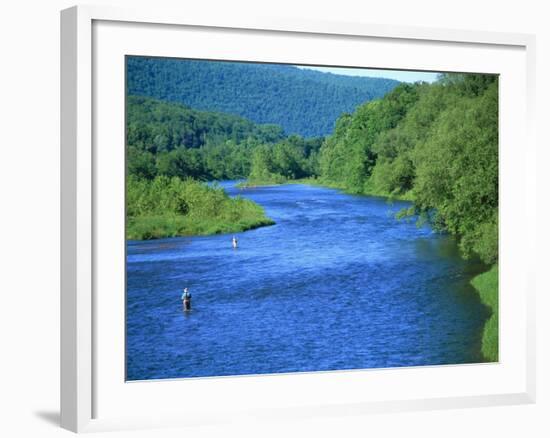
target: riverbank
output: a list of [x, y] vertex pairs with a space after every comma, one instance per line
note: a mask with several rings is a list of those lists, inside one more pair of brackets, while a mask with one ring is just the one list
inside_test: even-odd
[[413, 201], [413, 196], [411, 192], [397, 194], [380, 191], [366, 185], [362, 191], [354, 190], [351, 189], [344, 184], [317, 178], [310, 177], [308, 178], [304, 178], [291, 180], [283, 179], [255, 180], [250, 181], [248, 180], [238, 184], [237, 187], [242, 188], [264, 187], [288, 184], [303, 184], [320, 187], [336, 189], [348, 194], [369, 196], [373, 196], [383, 198], [390, 200]]
[[132, 240], [146, 240], [162, 238], [195, 235], [208, 235], [240, 232], [275, 224], [273, 220], [266, 216], [263, 207], [248, 199], [240, 197], [231, 198], [221, 187], [189, 179], [183, 180], [175, 178], [158, 177], [150, 181], [133, 178], [129, 179], [127, 187], [127, 211], [126, 238]]
[[348, 194], [368, 196], [373, 196], [383, 198], [390, 200], [413, 201], [412, 192], [402, 193], [391, 193], [375, 189], [367, 184], [363, 188], [362, 190], [354, 190], [344, 184], [317, 178], [303, 178], [305, 179], [295, 180], [288, 183], [298, 183], [331, 188], [340, 190]]
[[197, 235], [203, 236], [208, 235], [242, 232], [266, 226], [275, 225], [274, 221], [267, 217], [260, 217], [242, 218], [235, 222], [228, 222], [222, 219], [215, 218], [211, 219], [200, 219], [190, 218], [183, 216], [167, 215], [165, 216], [149, 216], [134, 218], [129, 218], [127, 225], [127, 231], [126, 235], [128, 240], [148, 240], [171, 237], [177, 237]]
[[489, 362], [497, 362], [499, 357], [498, 352], [498, 265], [494, 265], [490, 270], [477, 276], [472, 279], [471, 283], [478, 292], [480, 296], [482, 303], [486, 305], [491, 311], [491, 315], [485, 324], [482, 336], [482, 354]]
[[282, 176], [280, 177], [275, 177], [267, 179], [255, 180], [247, 179], [237, 184], [236, 187], [241, 188], [250, 188], [259, 187], [274, 186], [286, 184], [290, 183], [295, 180], [288, 180]]

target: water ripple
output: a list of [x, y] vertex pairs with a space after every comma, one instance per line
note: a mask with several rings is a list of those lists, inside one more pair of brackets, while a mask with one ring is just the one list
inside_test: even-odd
[[[128, 380], [407, 366], [475, 362], [480, 360], [479, 349], [481, 329], [487, 314], [468, 282], [480, 268], [477, 264], [462, 260], [452, 239], [409, 221], [396, 221], [395, 213], [409, 204], [401, 202], [390, 204], [379, 198], [350, 196], [331, 189], [298, 185], [267, 187], [241, 191], [224, 181], [229, 193], [250, 198], [264, 206], [277, 225], [239, 234], [239, 249], [231, 249], [230, 235], [178, 238], [144, 242], [127, 242], [127, 376]], [[190, 287], [193, 294], [193, 311], [185, 315], [181, 310], [181, 288]]]

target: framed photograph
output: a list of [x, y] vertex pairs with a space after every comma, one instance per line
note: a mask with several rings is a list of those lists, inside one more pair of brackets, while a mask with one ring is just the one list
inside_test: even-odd
[[527, 35], [271, 19], [235, 22], [155, 10], [143, 11], [78, 6], [61, 12], [62, 156], [61, 425], [79, 431], [203, 424], [252, 418], [265, 419], [527, 403], [535, 400], [533, 249], [536, 235], [534, 142], [532, 137], [534, 37]]

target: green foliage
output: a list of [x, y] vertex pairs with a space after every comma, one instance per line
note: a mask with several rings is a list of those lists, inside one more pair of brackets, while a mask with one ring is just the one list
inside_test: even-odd
[[318, 153], [321, 143], [321, 139], [304, 139], [298, 136], [292, 136], [272, 146], [262, 146], [255, 148], [253, 154], [250, 174], [248, 180], [248, 185], [265, 184], [279, 184], [289, 180], [293, 180], [307, 177], [313, 175], [317, 170], [317, 161]]
[[164, 102], [153, 99], [129, 95], [126, 102], [127, 116], [127, 143], [140, 150], [155, 153], [167, 152], [179, 148], [199, 148], [204, 146], [224, 144], [229, 141], [236, 143], [273, 143], [284, 138], [283, 130], [275, 125], [259, 125], [241, 117], [222, 113], [200, 111], [175, 103]]
[[497, 241], [498, 219], [498, 98], [497, 83], [493, 82], [484, 93], [476, 97], [460, 97], [453, 105], [442, 112], [434, 123], [431, 135], [425, 141], [418, 144], [414, 153], [416, 176], [414, 191], [416, 204], [420, 210], [436, 209], [437, 222], [444, 224], [446, 230], [461, 237], [461, 245], [465, 256], [477, 252], [487, 264], [491, 264], [497, 262], [498, 252]]
[[[335, 121], [341, 113], [353, 111], [359, 104], [372, 99], [381, 97], [398, 85], [397, 81], [382, 78], [354, 77], [331, 74], [284, 65], [249, 63], [169, 59], [162, 58], [127, 57], [127, 91], [129, 95], [146, 96], [170, 102], [182, 103], [201, 110], [222, 112], [241, 116], [258, 123], [274, 123], [283, 127], [287, 134], [299, 134], [306, 137], [317, 137], [329, 134], [333, 129]], [[157, 145], [162, 147], [170, 136], [160, 132]], [[187, 145], [198, 140], [191, 137], [185, 140]]]
[[[272, 179], [282, 180], [300, 178], [318, 173], [317, 159], [322, 140], [318, 138], [305, 139], [296, 135], [284, 137], [281, 129], [273, 125], [256, 125], [249, 121], [236, 116], [196, 111], [179, 104], [161, 102], [152, 99], [130, 96], [127, 99], [127, 126], [128, 168], [129, 174], [150, 180], [159, 175], [183, 178], [190, 177], [201, 180], [239, 179], [248, 177], [251, 172], [252, 160], [256, 149], [266, 150], [273, 165], [262, 169], [256, 168], [255, 173], [261, 180]], [[268, 173], [273, 173], [273, 177], [267, 177]]]
[[254, 150], [252, 160], [251, 171], [247, 181], [251, 184], [259, 183], [268, 184], [278, 184], [287, 180], [283, 175], [277, 173], [271, 149], [267, 147], [259, 147]]
[[413, 159], [413, 152], [418, 144], [426, 139], [430, 134], [432, 125], [442, 110], [453, 98], [452, 93], [448, 93], [440, 84], [428, 85], [419, 83], [416, 87], [417, 99], [414, 103], [414, 107], [408, 106], [406, 114], [402, 113], [402, 120], [391, 129], [380, 132], [373, 144], [373, 149], [377, 156], [377, 161], [372, 173], [371, 185], [378, 191], [394, 194], [401, 194], [409, 192], [413, 187], [416, 174]]
[[178, 104], [167, 103], [141, 97], [127, 96], [127, 147], [128, 173], [146, 179], [152, 179], [158, 175], [183, 178], [191, 177], [203, 180], [233, 179], [246, 177], [250, 170], [250, 161], [251, 149], [260, 144], [268, 144], [283, 139], [282, 129], [271, 125], [260, 126], [239, 117], [222, 114], [197, 111]]
[[321, 148], [319, 160], [320, 180], [352, 192], [413, 199], [415, 206], [415, 213], [435, 227], [458, 236], [464, 256], [468, 257], [475, 254], [488, 264], [496, 263], [498, 256], [498, 83], [495, 75], [446, 74], [435, 84], [400, 85], [382, 99], [365, 104], [352, 114], [343, 114], [338, 121], [334, 134], [326, 139]]
[[409, 108], [417, 99], [417, 87], [406, 84], [401, 84], [383, 98], [363, 105], [353, 114], [344, 114], [338, 119], [334, 135], [328, 138], [321, 147], [319, 162], [321, 176], [326, 180], [338, 182], [344, 185], [348, 191], [362, 193], [364, 186], [371, 175], [377, 160], [377, 152], [374, 147], [375, 141], [381, 133], [394, 128], [404, 116]]
[[203, 162], [202, 155], [197, 149], [191, 149], [179, 148], [158, 156], [156, 164], [157, 172], [160, 175], [164, 175], [170, 177], [190, 177], [199, 179], [205, 176], [207, 173]]
[[482, 338], [482, 353], [487, 360], [491, 362], [497, 362], [499, 357], [498, 352], [498, 326], [499, 322], [498, 301], [498, 266], [494, 265], [489, 271], [477, 276], [472, 280], [472, 284], [479, 293], [481, 300], [491, 311], [491, 315], [484, 327]]
[[183, 180], [177, 177], [159, 176], [152, 180], [141, 179], [130, 175], [127, 179], [127, 238], [136, 240], [191, 235], [223, 233], [243, 231], [261, 226], [274, 224], [266, 215], [262, 207], [249, 200], [240, 197], [230, 198], [221, 188], [204, 184], [191, 179]]
[[453, 88], [454, 92], [462, 96], [471, 97], [475, 97], [484, 93], [489, 86], [495, 82], [496, 76], [488, 74], [478, 74], [456, 73], [450, 74], [442, 74], [440, 77], [440, 83], [448, 87]]
[[150, 152], [140, 150], [132, 146], [127, 146], [127, 159], [128, 173], [131, 175], [135, 175], [141, 178], [152, 179], [157, 174], [156, 161], [155, 155]]

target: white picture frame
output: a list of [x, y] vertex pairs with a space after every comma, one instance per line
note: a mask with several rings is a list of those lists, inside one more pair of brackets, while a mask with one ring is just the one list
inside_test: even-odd
[[[61, 426], [74, 432], [211, 423], [250, 418], [261, 419], [350, 414], [527, 403], [535, 401], [535, 329], [533, 257], [536, 234], [535, 211], [531, 208], [511, 208], [512, 200], [535, 206], [535, 145], [533, 133], [535, 39], [533, 35], [480, 32], [353, 23], [311, 22], [306, 20], [246, 19], [228, 22], [221, 17], [190, 16], [183, 11], [137, 10], [79, 5], [61, 12], [61, 411]], [[106, 193], [105, 186], [121, 188], [120, 146], [124, 147], [119, 98], [125, 84], [119, 70], [110, 70], [110, 59], [120, 68], [121, 54], [178, 55], [178, 47], [169, 44], [182, 30], [181, 39], [196, 31], [205, 39], [233, 36], [235, 42], [241, 41], [238, 53], [225, 52], [222, 44], [209, 54], [205, 43], [198, 44], [195, 54], [224, 59], [301, 62], [307, 48], [312, 64], [349, 65], [343, 54], [337, 56], [337, 45], [370, 44], [378, 55], [373, 67], [501, 73], [501, 163], [501, 248], [509, 249], [501, 256], [501, 334], [501, 363], [466, 366], [299, 374], [153, 382], [142, 384], [120, 382], [120, 372], [110, 370], [110, 359], [119, 371], [124, 338], [120, 336], [120, 294], [120, 263], [103, 256], [108, 253], [120, 258], [120, 211], [107, 226], [103, 216], [112, 207], [120, 206], [120, 197]], [[181, 391], [207, 393], [210, 400], [195, 405], [193, 419], [181, 415], [182, 406], [173, 402]], [[511, 139], [523, 146], [514, 163], [506, 154]], [[98, 144], [113, 144], [119, 155], [97, 154]], [[294, 43], [285, 55], [269, 49], [278, 42]], [[258, 44], [244, 45], [244, 41], [261, 40], [267, 57], [258, 59]], [[472, 379], [487, 382], [476, 392], [464, 383]], [[420, 389], [411, 382], [434, 381], [432, 389]], [[322, 39], [328, 49], [315, 51], [314, 41]], [[517, 237], [512, 231], [517, 223], [528, 224]], [[512, 164], [518, 165], [511, 185], [509, 172]], [[115, 334], [111, 343], [106, 341], [105, 330]], [[454, 389], [444, 383], [457, 378]], [[392, 46], [393, 58], [385, 53]], [[411, 52], [424, 61], [412, 59]], [[233, 409], [224, 409], [229, 400]], [[106, 104], [111, 112], [106, 120]], [[298, 389], [291, 397], [290, 388]], [[139, 36], [146, 31], [147, 40]], [[383, 43], [384, 50], [375, 47]]]

